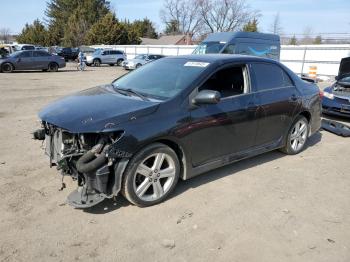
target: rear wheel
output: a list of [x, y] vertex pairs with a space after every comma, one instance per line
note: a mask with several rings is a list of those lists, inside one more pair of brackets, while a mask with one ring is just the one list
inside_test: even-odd
[[155, 143], [148, 146], [135, 155], [130, 161], [126, 170], [125, 173], [122, 186], [122, 193], [130, 202], [138, 206], [143, 207], [154, 205], [164, 201], [174, 189], [179, 179], [180, 167], [179, 161], [176, 154], [172, 149], [165, 145], [160, 143]]
[[1, 67], [1, 71], [5, 73], [11, 73], [14, 69], [13, 65], [10, 63], [4, 63]]
[[292, 155], [297, 154], [303, 150], [306, 144], [308, 138], [309, 130], [309, 123], [307, 119], [303, 116], [300, 116], [293, 122], [292, 126], [289, 131], [287, 136], [285, 146], [280, 150], [285, 153]]
[[93, 64], [95, 67], [99, 67], [101, 65], [101, 61], [99, 59], [95, 59], [93, 60]]
[[50, 63], [48, 67], [48, 70], [51, 72], [57, 72], [59, 67], [57, 63]]

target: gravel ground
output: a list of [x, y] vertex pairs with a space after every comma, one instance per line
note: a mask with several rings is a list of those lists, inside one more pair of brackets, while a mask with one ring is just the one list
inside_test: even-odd
[[313, 136], [309, 141], [307, 150], [296, 156], [286, 156], [276, 151], [221, 168], [190, 180], [180, 182], [175, 192], [169, 200], [159, 205], [147, 208], [140, 208], [130, 205], [121, 195], [115, 201], [106, 201], [96, 207], [84, 211], [75, 209], [65, 204], [66, 197], [76, 186], [67, 178], [67, 189], [59, 191], [61, 179], [55, 169], [50, 169], [40, 143], [31, 139], [31, 132], [38, 127], [37, 112], [46, 104], [66, 94], [97, 85], [107, 83], [125, 72], [121, 68], [113, 67], [89, 68], [84, 72], [77, 72], [71, 64], [57, 73], [23, 72], [0, 75], [0, 146], [0, 261], [214, 261], [294, 261], [321, 262], [350, 261], [350, 175], [349, 170], [350, 140], [322, 131]]

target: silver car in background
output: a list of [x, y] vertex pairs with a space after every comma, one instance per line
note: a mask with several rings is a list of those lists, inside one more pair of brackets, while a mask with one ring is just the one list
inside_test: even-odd
[[124, 52], [119, 50], [98, 49], [93, 52], [93, 53], [86, 55], [85, 60], [86, 65], [90, 66], [92, 65], [96, 66], [100, 66], [102, 64], [109, 64], [110, 66], [114, 66], [115, 64], [120, 65], [121, 65], [124, 60], [126, 60], [126, 56]]
[[65, 67], [66, 65], [64, 58], [56, 55], [53, 55], [45, 51], [39, 50], [27, 50], [23, 51], [19, 51], [12, 54], [4, 58], [0, 59], [0, 72], [5, 72], [9, 73], [16, 70], [40, 70], [44, 71], [57, 72], [59, 68]]
[[138, 54], [140, 55], [136, 55], [134, 59], [129, 59], [122, 63], [122, 65], [126, 70], [130, 70], [138, 68], [145, 64], [150, 62], [164, 57], [164, 55], [150, 54]]

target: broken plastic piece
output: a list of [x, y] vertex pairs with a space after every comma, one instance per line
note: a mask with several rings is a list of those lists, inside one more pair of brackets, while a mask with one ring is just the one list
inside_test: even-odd
[[323, 129], [343, 137], [349, 137], [350, 135], [350, 126], [346, 125], [336, 121], [326, 119], [322, 119], [322, 127]]

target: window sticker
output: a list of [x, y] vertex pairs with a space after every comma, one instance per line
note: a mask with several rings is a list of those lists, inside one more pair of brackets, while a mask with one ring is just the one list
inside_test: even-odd
[[210, 63], [204, 62], [200, 62], [188, 61], [190, 62], [186, 62], [184, 65], [184, 66], [193, 67], [203, 67], [203, 68], [208, 66]]

